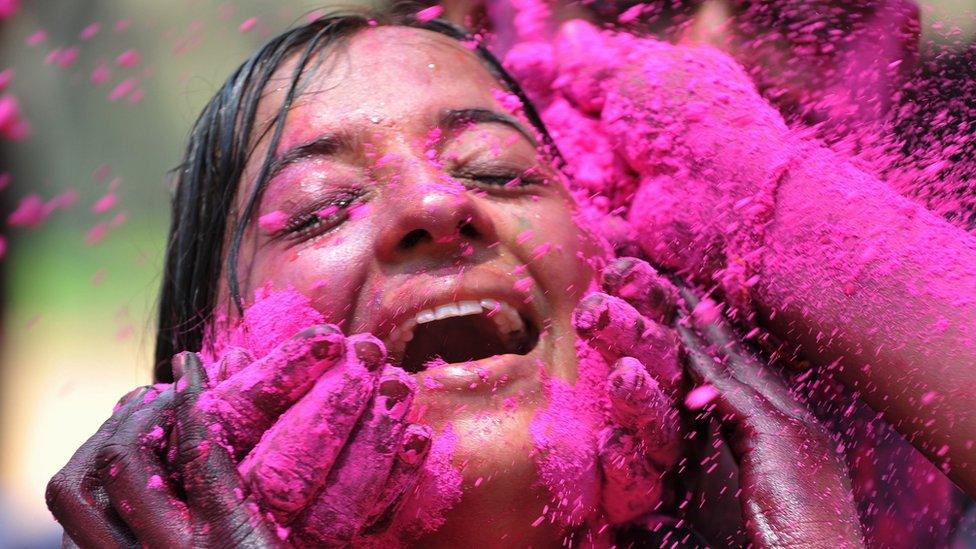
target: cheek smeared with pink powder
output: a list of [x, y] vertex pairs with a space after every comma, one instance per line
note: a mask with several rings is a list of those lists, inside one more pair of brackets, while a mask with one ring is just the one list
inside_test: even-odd
[[[444, 522], [444, 514], [459, 501], [462, 495], [462, 474], [451, 464], [458, 438], [449, 424], [433, 441], [414, 486], [405, 493], [402, 506], [385, 534], [361, 539], [359, 543], [366, 546], [398, 546], [402, 540], [414, 539], [439, 528]], [[255, 358], [263, 357], [287, 340], [304, 329], [324, 322], [324, 318], [311, 304], [309, 298], [294, 290], [273, 290], [269, 285], [255, 292], [255, 299], [245, 310], [243, 317], [233, 327], [219, 330], [214, 341], [205, 347], [206, 362], [210, 379], [217, 379], [219, 359], [229, 348], [244, 348]], [[264, 466], [265, 471], [286, 473], [281, 476], [282, 482], [277, 482], [273, 475], [262, 477], [262, 493], [275, 495], [277, 508], [289, 507], [289, 495], [302, 488], [301, 483], [295, 484], [294, 465], [274, 463]], [[283, 443], [293, 439], [301, 447], [307, 446], [297, 438], [307, 435], [303, 427], [291, 433], [284, 433]], [[255, 462], [253, 453], [241, 465], [245, 476], [261, 464]], [[272, 428], [264, 437], [281, 438], [283, 434]], [[330, 447], [333, 455], [340, 451], [338, 446]], [[308, 470], [305, 476], [316, 474], [315, 470]], [[338, 380], [341, 372], [337, 370], [333, 376]]]
[[539, 480], [551, 496], [553, 504], [547, 507], [548, 513], [538, 519], [561, 525], [577, 525], [593, 515], [599, 503], [600, 476], [597, 461], [597, 435], [606, 421], [607, 397], [605, 387], [609, 367], [600, 355], [581, 341], [577, 341], [578, 377], [574, 385], [555, 377], [546, 376], [543, 380], [544, 390], [548, 400], [547, 406], [537, 412], [529, 427], [535, 450], [535, 459], [538, 466]]

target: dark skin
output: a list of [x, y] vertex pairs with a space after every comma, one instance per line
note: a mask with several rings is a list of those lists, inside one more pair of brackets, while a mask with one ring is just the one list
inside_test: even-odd
[[[364, 371], [377, 372], [379, 383], [361, 395], [385, 410], [387, 402], [403, 402], [412, 397], [413, 387], [400, 385], [388, 370], [378, 374], [386, 355], [370, 337], [343, 338], [334, 327], [320, 326], [302, 331], [263, 359], [245, 364], [241, 371], [263, 369], [276, 364], [278, 374], [255, 386], [235, 384], [235, 375], [228, 375], [223, 383], [210, 384], [196, 354], [184, 352], [173, 359], [176, 384], [160, 384], [134, 391], [124, 398], [116, 412], [49, 483], [47, 497], [49, 508], [65, 529], [65, 544], [86, 547], [128, 547], [142, 544], [152, 547], [285, 546], [272, 518], [281, 519], [289, 510], [279, 508], [260, 492], [262, 477], [238, 473], [238, 455], [247, 454], [281, 413], [312, 388], [324, 369], [340, 372], [343, 348]], [[404, 429], [403, 418], [375, 422], [376, 413], [367, 411], [358, 417], [361, 427], [346, 443], [346, 453], [369, 435], [392, 440], [394, 430], [402, 434], [385, 459], [375, 463], [387, 465], [388, 477], [380, 493], [365, 491], [361, 505], [366, 510], [355, 525], [334, 521], [336, 544], [368, 530], [374, 534], [383, 530], [382, 520], [391, 513], [422, 463], [430, 442], [430, 432], [421, 428]], [[200, 406], [201, 401], [217, 398], [239, 410], [258, 405], [264, 412], [252, 423], [236, 422], [218, 407]], [[335, 467], [335, 473], [323, 481], [327, 490], [353, 476], [349, 467]], [[242, 359], [239, 352], [227, 354], [221, 368], [225, 372]]]
[[[700, 428], [707, 429], [707, 420], [715, 420], [721, 427], [721, 433], [739, 467], [740, 503], [748, 541], [759, 547], [863, 547], [863, 536], [853, 501], [847, 471], [825, 430], [792, 396], [782, 378], [742, 345], [729, 324], [720, 318], [705, 324], [687, 313], [699, 303], [691, 289], [681, 288], [682, 309], [678, 312], [677, 333], [687, 354], [686, 371], [697, 384], [710, 384], [717, 392], [715, 398], [699, 414]], [[603, 329], [601, 333], [641, 333], [658, 322], [670, 320], [676, 313], [676, 289], [650, 266], [636, 258], [620, 258], [604, 271], [603, 281], [604, 291], [621, 295], [632, 308], [627, 314], [608, 315], [610, 319], [629, 322], [618, 331]], [[610, 353], [620, 346], [620, 341], [593, 338], [594, 345]], [[593, 294], [583, 301], [581, 308], [595, 302], [620, 300], [609, 294]], [[660, 378], [662, 372], [650, 370]]]

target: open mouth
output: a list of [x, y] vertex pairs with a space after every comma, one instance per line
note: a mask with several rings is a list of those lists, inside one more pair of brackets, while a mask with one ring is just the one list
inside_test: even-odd
[[423, 310], [406, 320], [388, 336], [387, 345], [392, 359], [399, 362], [403, 369], [411, 373], [424, 371], [433, 363], [441, 362], [451, 364], [475, 361], [503, 354], [527, 355], [535, 348], [539, 340], [539, 331], [532, 321], [520, 313], [512, 305], [492, 299], [480, 299], [454, 302]]

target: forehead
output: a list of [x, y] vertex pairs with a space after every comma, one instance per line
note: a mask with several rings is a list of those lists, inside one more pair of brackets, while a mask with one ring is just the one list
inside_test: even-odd
[[[316, 137], [324, 131], [373, 127], [404, 130], [419, 129], [445, 109], [478, 107], [502, 110], [491, 90], [501, 87], [477, 56], [453, 38], [430, 31], [405, 27], [377, 27], [363, 30], [311, 59], [287, 118], [279, 150]], [[275, 117], [283, 101], [289, 81], [297, 62], [297, 54], [277, 71], [262, 101], [259, 117], [266, 121]]]

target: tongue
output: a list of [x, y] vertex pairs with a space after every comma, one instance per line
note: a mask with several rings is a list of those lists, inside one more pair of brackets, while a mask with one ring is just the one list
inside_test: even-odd
[[461, 317], [452, 317], [421, 324], [415, 328], [413, 337], [406, 348], [403, 360], [403, 368], [409, 372], [418, 372], [424, 370], [426, 364], [439, 358], [447, 363], [457, 363], [477, 360], [495, 355], [518, 351], [506, 342], [507, 337], [503, 337], [492, 320], [483, 315], [471, 315]]

